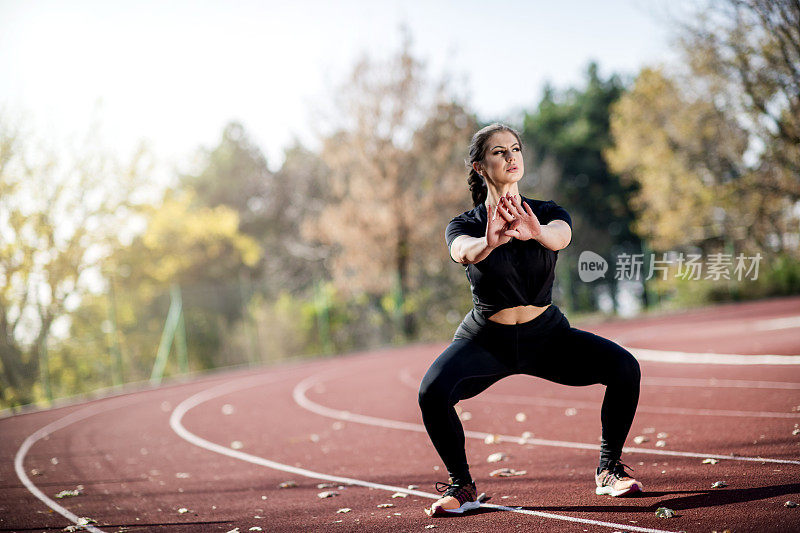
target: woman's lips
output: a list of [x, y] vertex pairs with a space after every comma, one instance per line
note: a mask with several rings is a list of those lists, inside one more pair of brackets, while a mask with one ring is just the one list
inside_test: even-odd
[[514, 172], [518, 170], [518, 168], [517, 166], [513, 166], [508, 169], [508, 172]]

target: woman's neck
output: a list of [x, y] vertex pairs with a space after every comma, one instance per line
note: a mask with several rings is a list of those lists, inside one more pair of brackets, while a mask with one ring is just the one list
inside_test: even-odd
[[510, 193], [513, 196], [519, 196], [518, 184], [516, 182], [505, 185], [501, 185], [500, 187], [496, 187], [491, 184], [487, 184], [487, 195], [486, 204], [497, 205], [500, 198]]

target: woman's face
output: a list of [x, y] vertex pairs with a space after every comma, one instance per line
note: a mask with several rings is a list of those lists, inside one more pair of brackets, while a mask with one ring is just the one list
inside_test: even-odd
[[483, 162], [474, 164], [480, 166], [475, 169], [489, 181], [497, 185], [519, 182], [524, 174], [524, 165], [520, 145], [515, 135], [507, 131], [500, 131], [493, 134], [488, 140]]

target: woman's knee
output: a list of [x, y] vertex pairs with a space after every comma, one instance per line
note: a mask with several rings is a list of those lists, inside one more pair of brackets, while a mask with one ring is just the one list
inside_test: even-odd
[[620, 348], [620, 353], [621, 353], [615, 375], [617, 382], [621, 382], [631, 386], [636, 386], [638, 389], [641, 379], [641, 370], [638, 360], [627, 350], [621, 347]]
[[426, 375], [421, 382], [418, 393], [418, 401], [421, 408], [438, 405], [446, 405], [451, 392], [446, 385], [445, 380], [436, 378], [432, 376]]

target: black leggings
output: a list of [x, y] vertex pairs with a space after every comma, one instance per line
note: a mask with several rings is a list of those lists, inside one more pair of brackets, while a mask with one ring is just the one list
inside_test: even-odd
[[475, 396], [502, 378], [515, 374], [527, 374], [565, 385], [582, 386], [601, 383], [607, 386], [601, 412], [602, 436], [600, 462], [601, 467], [612, 461], [620, 459], [622, 448], [633, 421], [639, 397], [640, 371], [638, 363], [629, 352], [614, 342], [594, 334], [571, 327], [567, 319], [556, 305], [550, 305], [541, 315], [526, 323], [514, 325], [503, 325], [484, 319], [474, 308], [465, 318], [457, 330], [453, 342], [434, 362], [423, 377], [419, 391], [419, 402], [425, 427], [453, 482], [471, 482], [465, 451], [465, 434], [454, 407], [458, 401]]

